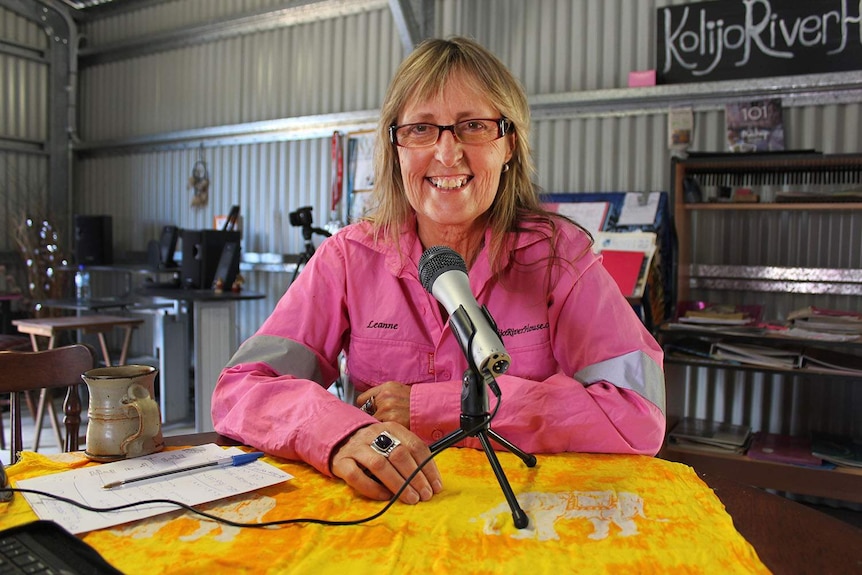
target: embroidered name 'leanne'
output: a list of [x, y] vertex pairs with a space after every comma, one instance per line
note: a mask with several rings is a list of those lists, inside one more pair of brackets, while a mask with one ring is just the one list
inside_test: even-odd
[[372, 320], [366, 325], [367, 329], [380, 329], [397, 330], [399, 326], [397, 323], [391, 323], [377, 322]]

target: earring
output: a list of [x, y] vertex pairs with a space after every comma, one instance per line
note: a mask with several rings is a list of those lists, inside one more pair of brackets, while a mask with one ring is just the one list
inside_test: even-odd
[[505, 173], [509, 171], [510, 167], [508, 163], [505, 163], [503, 164], [502, 173]]

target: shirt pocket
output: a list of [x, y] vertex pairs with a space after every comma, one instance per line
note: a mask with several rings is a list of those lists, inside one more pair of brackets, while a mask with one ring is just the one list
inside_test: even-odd
[[389, 381], [394, 381], [405, 384], [410, 384], [433, 381], [433, 363], [434, 349], [430, 346], [408, 341], [366, 338], [351, 336], [347, 357], [347, 369], [350, 380], [355, 389], [360, 392]]
[[560, 367], [553, 354], [553, 350], [549, 339], [521, 347], [506, 346], [506, 350], [511, 358], [511, 363], [506, 375], [510, 375], [534, 381], [542, 381], [559, 372]]

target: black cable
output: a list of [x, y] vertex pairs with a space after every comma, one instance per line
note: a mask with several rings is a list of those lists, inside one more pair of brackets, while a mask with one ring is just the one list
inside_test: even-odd
[[[291, 524], [309, 523], [327, 526], [346, 526], [364, 524], [381, 516], [391, 508], [416, 475], [435, 457], [444, 450], [440, 449], [435, 451], [418, 465], [416, 469], [407, 477], [402, 485], [382, 509], [367, 517], [354, 520], [329, 520], [314, 518], [300, 518], [277, 520], [258, 523], [246, 523], [238, 522], [202, 511], [182, 502], [168, 499], [151, 499], [128, 503], [121, 505], [101, 508], [92, 506], [58, 495], [38, 490], [6, 487], [0, 489], [0, 493], [7, 492], [29, 493], [45, 497], [69, 504], [87, 511], [99, 513], [120, 511], [126, 509], [142, 505], [163, 504], [173, 505], [203, 517], [225, 525], [241, 528], [265, 528]], [[493, 420], [500, 405], [499, 398], [493, 412], [488, 418], [475, 426], [468, 432], [469, 436]]]

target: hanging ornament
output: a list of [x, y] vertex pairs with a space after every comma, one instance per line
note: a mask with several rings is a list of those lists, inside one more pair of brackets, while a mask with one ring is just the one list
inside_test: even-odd
[[193, 197], [191, 203], [191, 207], [202, 207], [206, 206], [208, 202], [209, 180], [208, 168], [204, 159], [204, 147], [201, 143], [198, 161], [194, 164], [191, 176], [188, 183], [188, 187], [193, 190]]

